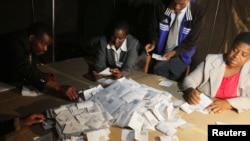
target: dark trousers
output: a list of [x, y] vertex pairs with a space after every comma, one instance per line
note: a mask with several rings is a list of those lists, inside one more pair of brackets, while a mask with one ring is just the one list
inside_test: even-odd
[[171, 58], [169, 61], [158, 61], [154, 60], [153, 65], [153, 73], [158, 75], [163, 76], [171, 80], [178, 81], [176, 82], [181, 82], [185, 76], [186, 70], [188, 66], [188, 65], [185, 64], [179, 56]]

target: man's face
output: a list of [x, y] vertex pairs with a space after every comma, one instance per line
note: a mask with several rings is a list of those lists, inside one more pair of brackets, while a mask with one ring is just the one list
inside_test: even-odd
[[119, 30], [115, 30], [111, 40], [112, 40], [112, 45], [113, 43], [116, 49], [120, 48], [125, 39], [126, 39], [127, 35], [125, 31], [121, 29], [117, 29]]
[[174, 9], [176, 13], [178, 13], [187, 6], [187, 5], [189, 1], [190, 0], [173, 0], [172, 4], [172, 8]]
[[45, 34], [41, 35], [43, 36], [37, 37], [33, 35], [30, 35], [30, 39], [31, 43], [32, 52], [37, 55], [41, 55], [45, 53], [46, 51], [47, 53], [48, 47], [48, 46], [52, 44], [52, 39], [49, 35]]

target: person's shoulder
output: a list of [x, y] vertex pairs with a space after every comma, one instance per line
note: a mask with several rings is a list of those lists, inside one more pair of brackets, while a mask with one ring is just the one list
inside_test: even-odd
[[198, 13], [204, 14], [205, 12], [204, 7], [200, 4], [196, 2], [192, 2], [190, 3], [191, 11], [196, 11]]
[[223, 54], [207, 54], [205, 58], [205, 60], [206, 62], [211, 61], [212, 62], [213, 61], [220, 60], [218, 61], [223, 61]]
[[128, 34], [127, 37], [128, 40], [133, 40], [138, 41], [138, 39], [134, 36], [130, 34]]

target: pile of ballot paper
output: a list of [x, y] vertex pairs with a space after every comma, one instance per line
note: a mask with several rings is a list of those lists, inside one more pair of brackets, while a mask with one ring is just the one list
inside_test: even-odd
[[[181, 109], [190, 114], [194, 110], [201, 110], [207, 106], [211, 101], [201, 102], [201, 107], [192, 107], [182, 100], [174, 99], [170, 93], [166, 91], [161, 91], [143, 84], [142, 85], [131, 79], [123, 78], [118, 80], [117, 80], [105, 88], [100, 85], [87, 89], [81, 91], [85, 100], [80, 102], [67, 105], [62, 105], [61, 107], [49, 110], [48, 117], [54, 118], [56, 121], [56, 128], [60, 138], [63, 139], [73, 140], [73, 137], [80, 141], [85, 136], [87, 141], [105, 141], [109, 139], [108, 137], [110, 132], [108, 128], [112, 125], [118, 126], [122, 128], [121, 139], [119, 140], [127, 140], [148, 141], [148, 131], [157, 130], [165, 134], [164, 136], [159, 136], [159, 141], [178, 141], [178, 137], [174, 134], [177, 132], [177, 128], [186, 128], [194, 125], [186, 122], [179, 114], [179, 110]], [[202, 99], [206, 99], [206, 97], [202, 95]]]
[[[121, 138], [121, 140], [129, 140], [148, 141], [148, 130], [158, 130], [164, 133], [166, 136], [159, 137], [160, 141], [166, 138], [177, 141], [179, 139], [175, 135], [178, 127], [187, 127], [188, 123], [184, 120], [178, 115], [180, 105], [184, 103], [179, 101], [177, 102], [174, 101], [171, 94], [166, 91], [161, 91], [143, 84], [140, 84], [133, 80], [124, 78], [114, 82], [110, 85], [108, 87], [104, 88], [100, 85], [84, 91], [83, 93], [86, 100], [91, 100], [102, 104], [103, 108], [113, 117], [111, 125], [112, 124], [123, 128]], [[123, 127], [130, 127], [126, 128]]]
[[84, 138], [86, 138], [90, 141], [98, 141], [102, 139], [101, 141], [107, 141], [109, 138], [109, 133], [110, 121], [112, 120], [112, 116], [107, 112], [103, 109], [102, 105], [96, 102], [90, 101], [85, 101], [87, 102], [72, 103], [74, 104], [64, 105], [60, 106], [60, 107], [47, 110], [47, 117], [48, 119], [52, 119], [56, 120], [54, 125], [56, 129], [60, 139], [64, 141], [73, 141], [75, 140], [80, 141], [84, 141]]

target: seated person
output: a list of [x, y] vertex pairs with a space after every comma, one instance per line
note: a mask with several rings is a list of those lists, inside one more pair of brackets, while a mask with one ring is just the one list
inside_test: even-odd
[[120, 78], [123, 76], [127, 76], [132, 70], [135, 64], [137, 59], [139, 46], [139, 42], [136, 38], [129, 34], [129, 30], [128, 25], [127, 23], [122, 21], [122, 22], [117, 23], [113, 30], [112, 34], [110, 38], [110, 39], [104, 36], [100, 37], [99, 42], [100, 45], [94, 66], [94, 69], [93, 74], [95, 78], [99, 78], [100, 76], [99, 72], [100, 72], [107, 68], [108, 66], [111, 70], [112, 76], [116, 79]]
[[183, 98], [190, 104], [198, 104], [200, 100], [200, 93], [203, 93], [208, 96], [214, 99], [212, 104], [206, 108], [213, 113], [220, 113], [227, 110], [235, 110], [240, 113], [241, 112], [250, 109], [250, 61], [250, 32], [241, 32], [235, 39], [230, 50], [227, 54], [208, 54], [206, 58], [202, 63], [198, 65], [196, 69], [186, 76], [183, 83], [184, 93]]
[[0, 81], [17, 86], [21, 86], [25, 83], [33, 86], [41, 91], [47, 88], [53, 89], [62, 93], [67, 96], [71, 100], [76, 100], [78, 97], [75, 87], [71, 86], [61, 85], [54, 81], [52, 77], [49, 77], [48, 73], [44, 73], [38, 70], [36, 61], [39, 56], [44, 54], [52, 43], [52, 34], [50, 28], [46, 25], [42, 23], [38, 22], [31, 25], [28, 29], [4, 34], [0, 36], [0, 50], [1, 48], [0, 57], [0, 71], [1, 69], [0, 77]]
[[32, 114], [28, 116], [23, 118], [17, 118], [5, 121], [1, 121], [0, 124], [0, 136], [3, 136], [13, 131], [16, 131], [22, 128], [23, 127], [33, 125], [31, 124], [42, 123], [45, 119], [45, 118], [43, 114]]

